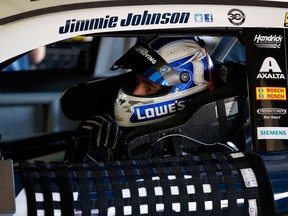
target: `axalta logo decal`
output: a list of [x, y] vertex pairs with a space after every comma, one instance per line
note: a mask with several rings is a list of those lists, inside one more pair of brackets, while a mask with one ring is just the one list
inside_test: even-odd
[[257, 79], [285, 79], [285, 77], [280, 68], [276, 60], [272, 57], [268, 57], [264, 59], [264, 60], [257, 76]]
[[173, 100], [171, 101], [148, 105], [142, 106], [138, 106], [134, 108], [134, 111], [130, 119], [130, 122], [133, 123], [149, 121], [164, 117], [166, 117], [174, 114], [184, 109], [185, 107], [186, 100], [182, 99], [183, 100]]
[[228, 14], [226, 15], [228, 15], [228, 19], [230, 22], [231, 23], [236, 26], [240, 26], [241, 25], [245, 22], [246, 16], [242, 10], [234, 8], [234, 9], [229, 10]]
[[121, 19], [117, 16], [113, 16], [107, 15], [104, 17], [95, 18], [80, 20], [72, 19], [66, 20], [65, 24], [59, 27], [59, 33], [62, 34], [69, 33], [86, 31], [100, 29], [109, 29], [114, 28], [120, 26], [120, 27], [137, 26], [143, 26], [160, 24], [164, 25], [165, 24], [177, 24], [188, 23], [190, 16], [190, 12], [158, 13], [150, 13], [147, 9], [140, 14], [128, 13], [126, 18]]
[[286, 88], [284, 87], [256, 87], [256, 99], [259, 100], [286, 100]]
[[258, 139], [288, 139], [288, 128], [286, 127], [257, 127], [257, 135]]
[[282, 35], [275, 35], [265, 36], [260, 34], [256, 34], [254, 39], [255, 45], [259, 48], [279, 48], [281, 47], [281, 43], [283, 38]]

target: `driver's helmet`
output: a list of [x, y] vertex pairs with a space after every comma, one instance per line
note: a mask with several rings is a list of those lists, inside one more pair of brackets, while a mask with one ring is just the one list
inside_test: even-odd
[[172, 39], [166, 38], [159, 38], [146, 43], [137, 43], [120, 58], [114, 64], [110, 70], [115, 70], [119, 68], [125, 69], [129, 69], [134, 73], [140, 74], [155, 83], [161, 85], [161, 90], [155, 94], [144, 96], [132, 95], [135, 88], [135, 80], [128, 80], [120, 90], [114, 104], [114, 109], [115, 119], [118, 125], [124, 127], [130, 127], [146, 125], [164, 120], [174, 115], [184, 109], [186, 104], [193, 95], [207, 89], [211, 83], [211, 71], [213, 68], [213, 64], [205, 48], [200, 46], [193, 38]]

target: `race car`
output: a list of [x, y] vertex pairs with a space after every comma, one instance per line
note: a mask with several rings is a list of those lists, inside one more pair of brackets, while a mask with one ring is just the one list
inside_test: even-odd
[[[2, 0], [0, 4], [0, 82], [1, 112], [0, 131], [1, 135], [0, 150], [0, 215], [198, 215], [288, 215], [287, 152], [288, 127], [287, 110], [287, 52], [286, 35], [288, 23], [288, 3], [284, 1], [239, 1], [235, 3], [227, 1], [157, 1], [151, 0], [137, 1], [62, 0], [58, 1], [40, 0], [20, 1], [14, 0]], [[155, 121], [161, 112], [151, 105], [148, 111], [139, 106], [132, 108], [142, 123], [153, 118], [152, 124], [136, 126], [136, 120], [131, 117], [130, 122], [133, 129], [123, 138], [126, 148], [127, 159], [92, 164], [84, 163], [66, 163], [67, 152], [74, 144], [73, 137], [80, 121], [103, 112], [113, 112], [113, 105], [119, 90], [132, 73], [126, 65], [136, 67], [146, 61], [153, 62], [157, 55], [147, 56], [147, 51], [153, 52], [139, 43], [156, 38], [193, 38], [210, 57], [205, 62], [211, 65], [209, 88], [194, 95], [179, 113], [174, 114], [174, 107], [183, 106], [178, 100], [163, 105], [172, 109], [172, 117], [161, 122]], [[169, 70], [161, 58], [160, 64], [151, 66], [157, 71], [165, 73]], [[34, 53], [40, 50], [45, 52], [39, 60], [32, 60]], [[109, 70], [113, 65], [119, 66], [120, 70]], [[142, 104], [149, 105], [151, 100]]]

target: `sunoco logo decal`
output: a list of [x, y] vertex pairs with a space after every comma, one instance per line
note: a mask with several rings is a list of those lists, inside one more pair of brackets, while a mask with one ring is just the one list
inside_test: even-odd
[[283, 38], [281, 35], [275, 35], [265, 36], [260, 34], [256, 34], [254, 39], [255, 45], [259, 48], [279, 48], [281, 47], [281, 43]]
[[227, 16], [228, 14], [228, 19], [233, 25], [238, 26], [242, 25], [245, 22], [246, 16], [243, 11], [242, 11], [239, 9], [232, 9], [228, 12]]

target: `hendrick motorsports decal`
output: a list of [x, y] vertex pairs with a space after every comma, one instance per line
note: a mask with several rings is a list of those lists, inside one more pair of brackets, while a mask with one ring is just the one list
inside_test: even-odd
[[256, 87], [256, 99], [259, 100], [286, 100], [286, 88], [284, 87]]
[[288, 127], [257, 127], [257, 135], [259, 140], [262, 139], [283, 139], [287, 140], [288, 138]]
[[282, 35], [268, 35], [270, 36], [260, 34], [256, 34], [254, 39], [255, 45], [259, 48], [279, 48], [281, 47], [281, 43], [283, 38]]

